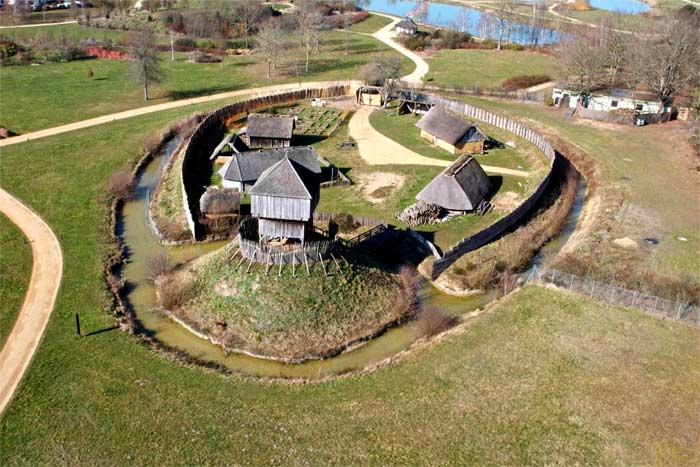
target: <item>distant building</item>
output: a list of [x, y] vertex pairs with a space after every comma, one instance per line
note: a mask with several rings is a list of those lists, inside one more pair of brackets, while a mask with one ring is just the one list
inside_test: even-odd
[[398, 105], [397, 110], [399, 114], [409, 113], [422, 115], [427, 113], [432, 106], [428, 95], [409, 91], [398, 91]]
[[632, 110], [637, 113], [658, 113], [664, 111], [670, 111], [670, 108], [663, 108], [657, 97], [650, 93], [640, 92], [628, 90], [614, 89], [609, 91], [602, 91], [594, 92], [589, 95], [584, 96], [563, 87], [554, 87], [552, 97], [555, 106], [560, 107], [576, 108], [578, 104], [588, 109], [601, 112], [610, 112], [616, 110]]
[[259, 150], [233, 154], [218, 172], [221, 177], [224, 188], [236, 188], [241, 192], [245, 192], [251, 189], [261, 176], [263, 172], [284, 158], [288, 158], [311, 172], [320, 176], [321, 171], [317, 154], [312, 147], [291, 147], [285, 148]]
[[250, 114], [248, 117], [246, 134], [247, 144], [250, 148], [271, 148], [290, 147], [295, 126], [295, 117], [280, 116], [261, 114]]
[[448, 211], [466, 212], [475, 210], [489, 194], [492, 188], [490, 180], [476, 159], [467, 155], [463, 155], [451, 166], [446, 169], [436, 177], [416, 196], [417, 200], [430, 204], [439, 206]]
[[258, 180], [249, 192], [251, 199], [251, 215], [258, 220], [258, 234], [261, 241], [277, 238], [290, 238], [299, 240], [303, 243], [312, 229], [313, 221], [313, 213], [319, 201], [320, 176], [316, 173], [286, 156], [263, 172]]
[[401, 35], [401, 34], [408, 35], [413, 35], [417, 34], [418, 30], [417, 24], [411, 18], [407, 18], [400, 21], [396, 24], [395, 29], [396, 34]]
[[422, 138], [448, 151], [453, 154], [460, 154], [483, 153], [486, 137], [482, 131], [476, 125], [467, 122], [437, 107], [432, 107], [421, 119], [416, 125], [421, 130], [420, 134]]

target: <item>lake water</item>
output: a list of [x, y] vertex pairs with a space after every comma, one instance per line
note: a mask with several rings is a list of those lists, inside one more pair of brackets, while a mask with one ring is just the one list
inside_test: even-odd
[[637, 0], [591, 0], [590, 2], [592, 7], [610, 11], [617, 11], [630, 14], [637, 14], [646, 11], [650, 8], [649, 5]]
[[[433, 26], [453, 29], [468, 33], [474, 36], [485, 38], [493, 38], [497, 36], [497, 31], [491, 20], [493, 16], [474, 9], [452, 4], [403, 0], [366, 0], [360, 3], [365, 9], [389, 14], [400, 17], [413, 17], [416, 22]], [[530, 24], [518, 23], [513, 23], [511, 35], [511, 42], [523, 44], [550, 44], [558, 40], [559, 35], [555, 30], [544, 28], [533, 28]]]

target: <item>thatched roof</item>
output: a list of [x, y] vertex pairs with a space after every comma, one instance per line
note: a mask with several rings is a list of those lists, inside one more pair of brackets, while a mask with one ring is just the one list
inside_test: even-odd
[[258, 180], [249, 192], [251, 196], [259, 195], [288, 198], [311, 199], [315, 199], [319, 189], [319, 175], [287, 157], [284, 158], [263, 172]]
[[481, 201], [488, 195], [492, 186], [488, 177], [476, 159], [468, 155], [464, 155], [430, 182], [415, 198], [421, 201], [440, 206], [444, 209], [458, 211], [470, 211], [476, 208]]
[[238, 211], [240, 204], [240, 194], [237, 190], [231, 189], [225, 189], [221, 190], [217, 188], [209, 187], [200, 198], [200, 212], [203, 214], [230, 214]]
[[467, 122], [434, 105], [416, 125], [420, 129], [452, 145], [456, 144], [464, 139], [466, 134], [468, 141], [476, 135], [481, 138], [486, 138], [476, 125]]
[[218, 172], [224, 180], [243, 182], [252, 182], [259, 179], [263, 172], [279, 161], [286, 157], [300, 164], [313, 173], [320, 174], [321, 170], [316, 152], [313, 147], [290, 147], [286, 148], [265, 149], [254, 151], [250, 151], [239, 154], [233, 154], [231, 158]]
[[263, 114], [249, 114], [247, 124], [247, 137], [258, 138], [291, 139], [295, 123], [294, 117], [269, 115]]

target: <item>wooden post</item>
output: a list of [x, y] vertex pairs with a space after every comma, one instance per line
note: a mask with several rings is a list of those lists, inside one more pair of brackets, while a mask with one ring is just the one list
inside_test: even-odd
[[292, 277], [295, 277], [295, 269], [296, 255], [297, 254], [293, 253], [292, 260], [292, 266], [293, 270]]
[[81, 332], [81, 328], [79, 314], [77, 313], [76, 312], [75, 317], [76, 330], [78, 337], [80, 337], [82, 336]]
[[318, 257], [324, 271], [324, 275], [327, 276], [328, 274], [324, 263], [321, 255], [319, 251], [318, 256]]
[[310, 276], [310, 271], [308, 263], [308, 258], [305, 250], [302, 249], [302, 253], [303, 255], [307, 273], [307, 276]]
[[282, 268], [284, 260], [282, 251], [280, 251], [279, 260], [279, 264], [278, 277], [281, 277]]

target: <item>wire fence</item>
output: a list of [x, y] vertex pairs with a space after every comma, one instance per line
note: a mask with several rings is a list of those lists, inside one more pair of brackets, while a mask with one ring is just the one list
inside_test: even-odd
[[535, 266], [527, 278], [528, 282], [543, 284], [548, 284], [618, 306], [633, 308], [644, 311], [652, 315], [671, 319], [694, 325], [700, 325], [700, 307], [692, 305], [686, 302], [674, 301], [605, 283], [554, 269], [540, 269]]

